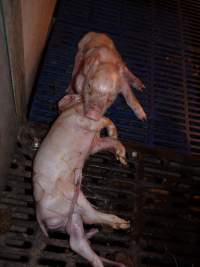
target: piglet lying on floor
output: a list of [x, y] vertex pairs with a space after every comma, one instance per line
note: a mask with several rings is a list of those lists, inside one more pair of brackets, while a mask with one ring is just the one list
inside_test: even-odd
[[[113, 95], [117, 96], [120, 92], [124, 97], [127, 103], [139, 119], [144, 120], [146, 119], [146, 115], [141, 105], [131, 90], [130, 85], [141, 91], [143, 90], [144, 86], [142, 82], [128, 69], [115, 47], [113, 42], [106, 34], [102, 33], [89, 32], [81, 39], [78, 45], [78, 51], [76, 57], [71, 81], [67, 90], [69, 94], [63, 97], [59, 104], [60, 111], [63, 111], [64, 107], [73, 103], [78, 99], [78, 95], [84, 99], [86, 115], [89, 118], [98, 120], [99, 116], [99, 107], [104, 98], [109, 95], [108, 101], [109, 101], [111, 105], [114, 100]], [[94, 77], [98, 77], [101, 84], [101, 91], [97, 88]], [[110, 74], [107, 82], [104, 73], [100, 71], [105, 67], [108, 73]], [[117, 82], [113, 85], [113, 80], [116, 76], [112, 76], [113, 69], [118, 77]]]
[[[33, 171], [34, 193], [36, 204], [36, 209], [37, 219], [43, 231], [47, 235], [46, 228], [65, 231], [70, 235], [70, 245], [72, 249], [85, 258], [95, 267], [103, 267], [103, 261], [120, 266], [123, 264], [118, 263], [114, 263], [106, 259], [97, 256], [88, 243], [88, 238], [92, 237], [96, 232], [95, 228], [85, 235], [83, 227], [83, 223], [92, 224], [107, 224], [116, 229], [127, 229], [130, 223], [114, 215], [102, 213], [94, 209], [84, 196], [81, 190], [82, 169], [85, 161], [89, 155], [104, 149], [114, 151], [121, 163], [126, 164], [125, 157], [125, 150], [123, 146], [117, 139], [117, 135], [116, 128], [110, 120], [102, 116], [113, 102], [120, 91], [139, 119], [145, 119], [146, 117], [142, 107], [132, 93], [128, 83], [130, 82], [140, 90], [144, 87], [140, 80], [131, 73], [123, 63], [112, 42], [107, 36], [103, 34], [90, 33], [81, 40], [74, 68], [72, 82], [70, 86], [71, 95], [64, 96], [59, 103], [59, 109], [61, 113], [44, 140], [35, 158]], [[109, 137], [100, 138], [100, 129], [107, 128]]]
[[[70, 235], [70, 245], [73, 250], [88, 260], [94, 267], [103, 267], [103, 261], [114, 264], [118, 266], [123, 266], [123, 264], [110, 261], [100, 257], [92, 250], [87, 239], [93, 236], [97, 230], [93, 229], [88, 233], [84, 233], [83, 223], [90, 224], [105, 224], [109, 225], [115, 229], [125, 229], [129, 228], [129, 222], [114, 215], [100, 212], [93, 208], [91, 204], [86, 199], [80, 188], [84, 163], [88, 156], [101, 150], [106, 149], [116, 153], [117, 158], [121, 161], [122, 164], [126, 164], [125, 157], [125, 148], [117, 139], [117, 132], [113, 123], [108, 119], [102, 116], [99, 120], [92, 120], [86, 117], [83, 103], [81, 102], [65, 109], [59, 116], [53, 125], [40, 147], [34, 160], [33, 173], [34, 195], [36, 202], [36, 211], [37, 219], [44, 233], [47, 235], [46, 229], [65, 231]], [[100, 129], [107, 128], [109, 137], [100, 138]], [[105, 112], [108, 102], [106, 100], [105, 109], [101, 110], [101, 115]], [[113, 81], [117, 83], [117, 75]], [[99, 83], [97, 78], [96, 83]]]

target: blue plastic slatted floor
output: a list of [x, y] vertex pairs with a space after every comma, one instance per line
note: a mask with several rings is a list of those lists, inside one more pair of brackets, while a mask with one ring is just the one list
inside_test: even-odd
[[131, 70], [142, 79], [146, 86], [145, 93], [136, 93], [148, 116], [148, 122], [144, 123], [139, 121], [125, 103], [123, 98], [119, 97], [106, 114], [116, 123], [120, 137], [127, 139], [133, 139], [152, 147], [166, 147], [173, 148], [180, 152], [195, 153], [200, 153], [200, 2], [193, 0], [183, 1], [173, 0], [169, 1], [151, 0], [117, 1], [105, 0], [101, 1], [95, 0], [73, 1], [61, 0], [56, 11], [56, 21], [49, 39], [38, 79], [29, 117], [30, 121], [51, 123], [57, 115], [57, 102], [64, 94], [70, 79], [78, 43], [81, 37], [89, 31], [107, 32], [114, 41], [123, 58]]

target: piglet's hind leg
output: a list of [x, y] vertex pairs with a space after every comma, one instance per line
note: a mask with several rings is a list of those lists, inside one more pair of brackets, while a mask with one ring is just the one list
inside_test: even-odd
[[[104, 262], [111, 265], [119, 267], [125, 267], [125, 265], [121, 263], [109, 260], [105, 258], [101, 257], [98, 256], [91, 248], [89, 244], [88, 239], [92, 236], [85, 236], [82, 220], [80, 215], [76, 213], [75, 212], [72, 216], [72, 222], [70, 232], [68, 232], [70, 236], [70, 245], [71, 249], [86, 259], [95, 267], [102, 267], [104, 266], [102, 262]], [[93, 232], [92, 235], [93, 237]]]
[[71, 205], [68, 217], [67, 225], [67, 229], [70, 229], [71, 226], [72, 216], [74, 212], [75, 206], [77, 204], [77, 200], [80, 192], [81, 186], [82, 177], [82, 173], [80, 169], [76, 169], [75, 172], [75, 190], [71, 204]]
[[93, 208], [82, 192], [80, 192], [78, 200], [78, 205], [81, 211], [81, 216], [83, 219], [84, 223], [89, 224], [105, 224], [110, 226], [115, 229], [128, 229], [130, 226], [130, 222], [123, 219], [119, 217], [112, 214], [107, 214], [99, 211]]
[[71, 223], [70, 231], [67, 229], [70, 236], [70, 245], [71, 249], [86, 259], [95, 267], [103, 267], [103, 264], [101, 260], [97, 254], [92, 250], [87, 239], [86, 235], [85, 235], [83, 226], [82, 219], [80, 215], [76, 213], [75, 212], [72, 216]]

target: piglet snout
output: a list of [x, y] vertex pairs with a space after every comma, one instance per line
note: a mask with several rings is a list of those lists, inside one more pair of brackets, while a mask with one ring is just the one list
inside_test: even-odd
[[87, 118], [95, 121], [99, 121], [100, 120], [102, 116], [101, 117], [101, 113], [98, 107], [94, 106], [93, 108], [93, 106], [91, 107], [87, 110], [85, 115], [86, 115]]
[[93, 120], [98, 121], [100, 120], [102, 116], [101, 115], [100, 113], [92, 109], [91, 109], [86, 113], [86, 117]]

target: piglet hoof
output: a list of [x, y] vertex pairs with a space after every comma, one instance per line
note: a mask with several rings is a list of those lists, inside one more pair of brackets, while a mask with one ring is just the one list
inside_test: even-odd
[[142, 116], [141, 114], [140, 120], [145, 121], [147, 120], [147, 117], [145, 112], [143, 112]]
[[93, 237], [93, 236], [99, 232], [100, 231], [96, 228], [92, 228], [91, 230], [90, 228], [90, 231], [86, 233], [86, 238], [89, 239]]
[[135, 87], [137, 90], [142, 91], [146, 88], [145, 87], [141, 80], [137, 78], [136, 78], [134, 82], [132, 83], [133, 87]]
[[127, 166], [128, 165], [126, 159], [124, 157], [116, 156], [117, 160], [119, 160], [121, 163], [122, 164], [125, 166]]
[[111, 225], [113, 229], [126, 229], [130, 228], [130, 222], [118, 217], [119, 216], [113, 215], [112, 216], [112, 220]]
[[138, 108], [134, 110], [136, 115], [140, 120], [145, 121], [147, 120], [147, 118], [146, 114], [143, 109], [142, 107], [138, 107]]
[[120, 161], [122, 164], [126, 166], [127, 165], [126, 158], [126, 151], [124, 146], [120, 143], [119, 142], [116, 150], [116, 159]]
[[58, 108], [60, 113], [64, 112], [67, 109], [71, 107], [76, 104], [81, 102], [81, 98], [80, 95], [76, 94], [68, 94], [64, 96], [58, 103]]

